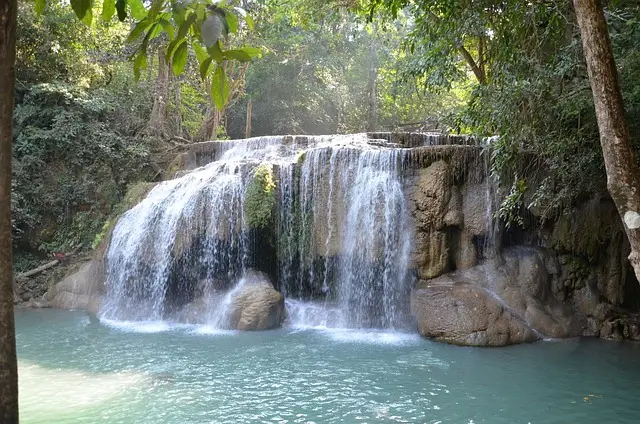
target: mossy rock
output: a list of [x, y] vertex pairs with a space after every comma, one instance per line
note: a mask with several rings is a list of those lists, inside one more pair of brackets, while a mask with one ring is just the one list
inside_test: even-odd
[[273, 226], [274, 224], [276, 201], [276, 187], [273, 168], [267, 165], [260, 165], [254, 171], [251, 182], [247, 186], [244, 206], [246, 223], [250, 229], [265, 229]]

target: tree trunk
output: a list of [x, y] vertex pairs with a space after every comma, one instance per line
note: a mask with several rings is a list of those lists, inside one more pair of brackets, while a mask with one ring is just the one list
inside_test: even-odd
[[154, 88], [154, 97], [152, 110], [148, 125], [148, 134], [160, 136], [166, 135], [167, 117], [167, 103], [169, 99], [169, 67], [166, 62], [165, 57], [165, 53], [163, 48], [158, 48], [158, 73]]
[[183, 135], [183, 123], [182, 119], [181, 98], [181, 83], [178, 79], [174, 78], [174, 91], [175, 113], [175, 127], [176, 135], [182, 137]]
[[215, 107], [211, 106], [207, 110], [205, 117], [198, 131], [196, 138], [197, 141], [206, 141], [215, 140], [217, 137], [217, 130], [220, 124], [222, 117], [222, 115]]
[[[377, 128], [377, 91], [376, 87], [377, 71], [377, 57], [376, 52], [375, 39], [372, 39], [369, 48], [369, 79], [367, 89], [368, 112], [366, 132], [374, 132]], [[374, 30], [374, 34], [372, 37], [376, 36]]]
[[620, 214], [631, 248], [629, 260], [639, 281], [640, 281], [640, 169], [635, 157], [624, 112], [624, 106], [607, 26], [602, 7], [598, 4], [598, 0], [573, 0], [576, 15], [580, 30], [590, 83], [593, 94], [597, 119], [607, 176], [607, 186]]
[[13, 305], [12, 243], [11, 206], [11, 191], [12, 121], [14, 102], [15, 72], [15, 55], [16, 49], [15, 40], [17, 0], [0, 0], [0, 422], [9, 424], [18, 423], [18, 384]]
[[245, 138], [249, 138], [251, 137], [252, 127], [252, 101], [250, 97], [249, 100], [247, 104], [246, 123], [245, 130]]

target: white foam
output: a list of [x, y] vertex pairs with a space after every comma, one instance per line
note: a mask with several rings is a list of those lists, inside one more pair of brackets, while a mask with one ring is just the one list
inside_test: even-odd
[[165, 332], [187, 327], [187, 324], [178, 324], [165, 321], [123, 321], [107, 319], [102, 318], [100, 321], [105, 326], [126, 332], [141, 333], [156, 333]]
[[327, 329], [322, 332], [333, 341], [349, 343], [361, 343], [381, 345], [400, 345], [415, 344], [420, 341], [420, 337], [416, 334], [393, 331], [377, 330], [365, 330], [343, 329]]
[[206, 335], [234, 335], [238, 333], [238, 331], [232, 330], [225, 330], [208, 325], [197, 325], [189, 332], [193, 334]]

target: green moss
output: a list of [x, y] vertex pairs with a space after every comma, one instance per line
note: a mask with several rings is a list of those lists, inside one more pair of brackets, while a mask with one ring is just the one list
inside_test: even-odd
[[245, 219], [250, 229], [265, 229], [273, 226], [275, 213], [276, 199], [276, 194], [275, 190], [276, 186], [272, 167], [264, 165], [260, 165], [254, 172], [252, 181], [248, 184], [245, 197]]

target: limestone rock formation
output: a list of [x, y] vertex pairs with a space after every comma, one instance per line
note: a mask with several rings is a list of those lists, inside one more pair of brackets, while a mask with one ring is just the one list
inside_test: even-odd
[[457, 282], [444, 278], [435, 280], [425, 288], [416, 290], [412, 296], [412, 312], [416, 315], [419, 331], [422, 336], [445, 342], [459, 345], [476, 346], [501, 346], [538, 340], [540, 336], [536, 333], [518, 316], [512, 312], [486, 290], [472, 284]]
[[281, 293], [274, 289], [271, 283], [265, 278], [255, 274], [245, 277], [245, 280], [235, 292], [229, 308], [228, 319], [230, 328], [244, 331], [255, 330], [265, 330], [279, 327], [284, 319], [284, 297]]
[[421, 281], [412, 294], [412, 312], [417, 319], [419, 331], [422, 335], [451, 343], [478, 346], [500, 346], [531, 341], [546, 337], [556, 338], [580, 335], [587, 326], [586, 317], [553, 297], [551, 288], [559, 272], [552, 252], [540, 248], [526, 247], [507, 248], [500, 258], [488, 260], [477, 266], [466, 270], [460, 270], [431, 280]]
[[[81, 265], [78, 271], [66, 277], [54, 286], [45, 294], [44, 299], [49, 307], [65, 309], [81, 309], [86, 310], [90, 313], [97, 314], [99, 308], [101, 295], [103, 291], [104, 275], [104, 268], [102, 262], [96, 259], [93, 259]], [[39, 304], [40, 307], [44, 305]]]

